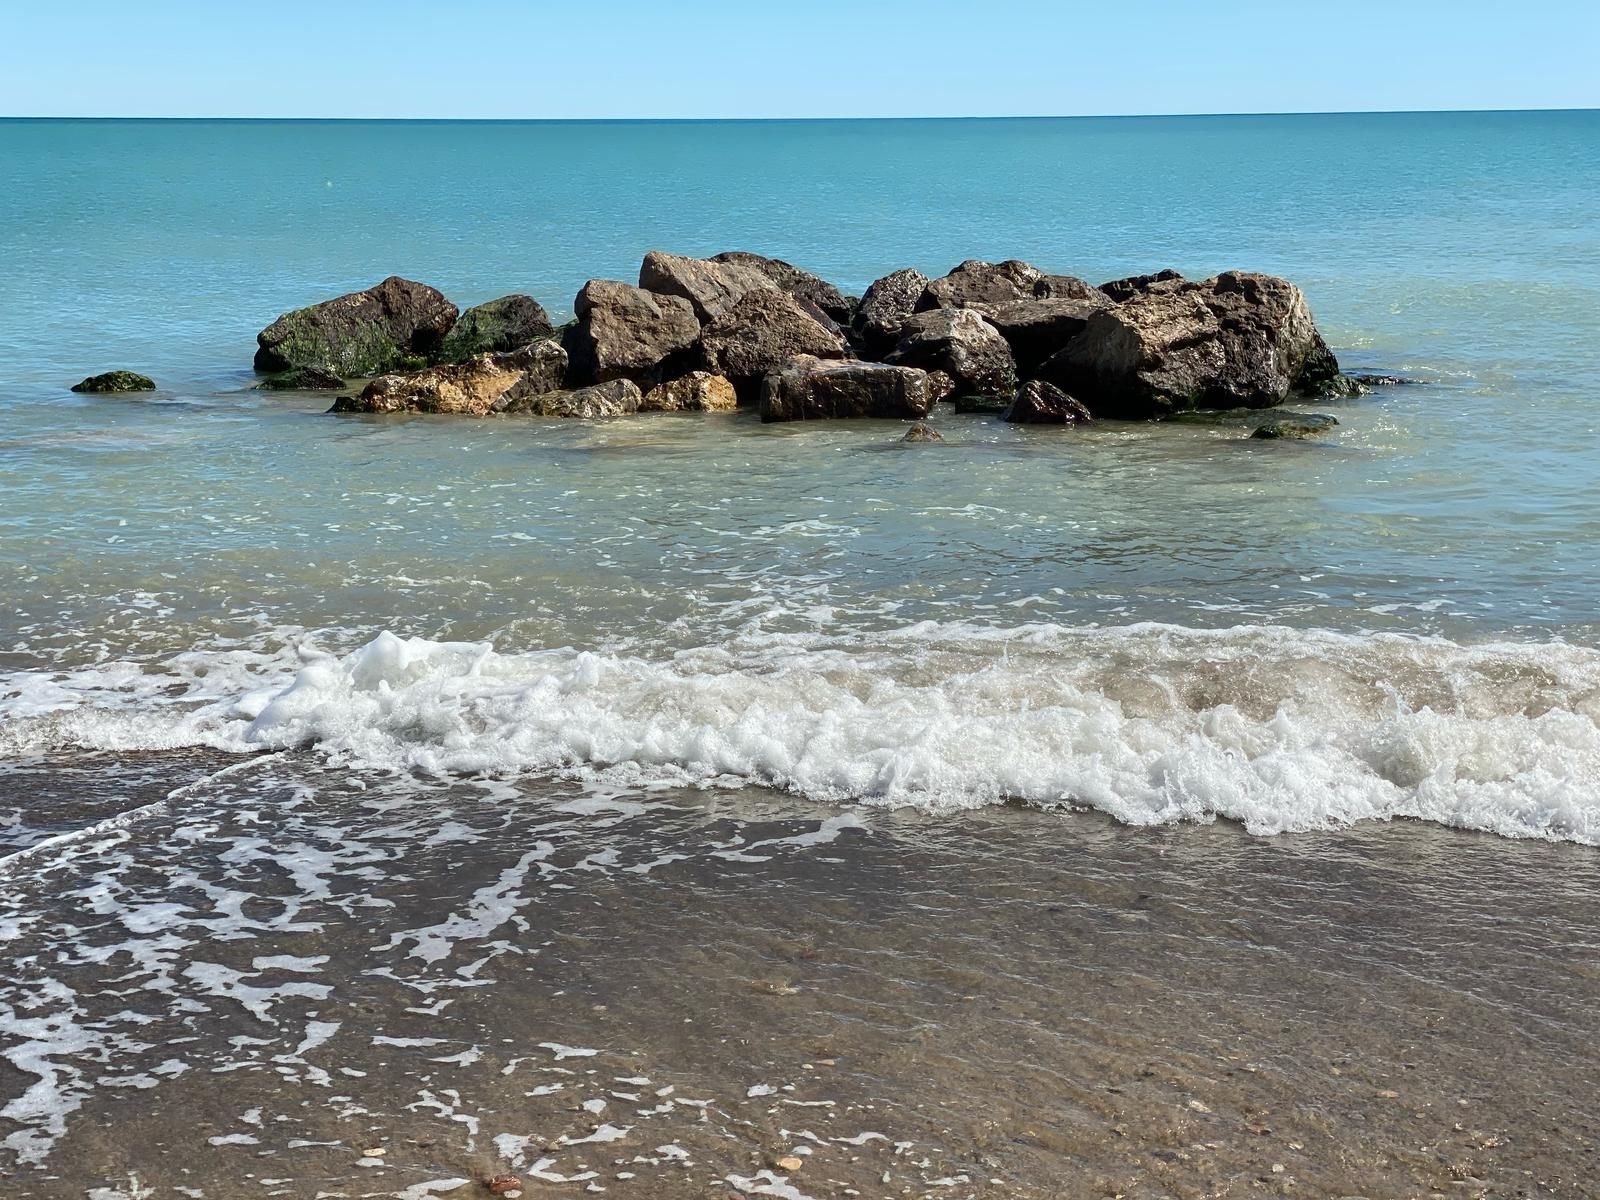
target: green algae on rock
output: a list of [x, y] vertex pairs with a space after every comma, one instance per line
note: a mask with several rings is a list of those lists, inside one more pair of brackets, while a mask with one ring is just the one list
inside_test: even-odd
[[262, 390], [283, 391], [317, 391], [338, 390], [344, 387], [344, 381], [337, 375], [326, 368], [317, 366], [305, 366], [268, 376], [255, 386]]
[[441, 345], [438, 357], [446, 362], [462, 362], [478, 354], [511, 352], [539, 339], [551, 337], [555, 331], [546, 311], [533, 297], [523, 294], [512, 294], [489, 301], [463, 311]]
[[254, 365], [259, 372], [280, 372], [308, 366], [324, 367], [341, 376], [369, 377], [410, 366], [423, 366], [437, 353], [456, 322], [459, 310], [434, 288], [391, 275], [376, 286], [284, 314], [259, 333]]
[[115, 370], [86, 378], [71, 388], [74, 393], [107, 394], [155, 390], [156, 384], [148, 377], [128, 370]]

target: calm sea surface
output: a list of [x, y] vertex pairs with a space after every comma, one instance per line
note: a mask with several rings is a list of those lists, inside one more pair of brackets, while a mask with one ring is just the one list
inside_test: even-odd
[[[1592, 1123], [1546, 1154], [1493, 1124], [1571, 1124], [1581, 1110], [1560, 1075], [1594, 1042], [1594, 975], [1545, 963], [1592, 961], [1600, 811], [1600, 112], [1499, 114], [769, 123], [0, 122], [0, 935], [18, 969], [0, 984], [0, 1160], [37, 1196], [316, 1194], [360, 1181], [419, 1199], [480, 1171], [516, 1168], [557, 1188], [794, 1195], [771, 1155], [809, 1145], [817, 1200], [849, 1186], [1024, 1197], [1071, 1176], [1135, 1195], [1200, 1194], [1217, 1179], [1302, 1172], [1316, 1195], [1441, 1189], [1475, 1170], [1509, 1190], [1593, 1151]], [[764, 427], [751, 415], [658, 414], [608, 423], [327, 416], [327, 398], [253, 392], [254, 333], [281, 312], [402, 273], [467, 304], [526, 290], [562, 319], [588, 277], [630, 279], [650, 248], [697, 255], [742, 248], [789, 259], [857, 293], [889, 270], [1012, 257], [1095, 281], [1159, 268], [1268, 270], [1299, 282], [1341, 363], [1423, 381], [1328, 405], [1340, 429], [1318, 443], [1253, 443], [1224, 428], [1105, 424], [1067, 432], [939, 413], [945, 445], [900, 446], [893, 422]], [[1312, 1095], [1366, 1131], [1371, 1097], [1400, 1094], [1426, 1010], [1455, 1032], [1377, 1142], [1309, 1124], [1287, 1145], [1229, 1138]], [[684, 1025], [712, 1012], [769, 1046], [739, 1065]], [[112, 367], [153, 375], [157, 393], [80, 398], [68, 386]], [[1173, 1156], [1134, 1171], [1118, 1130], [1147, 1118]], [[936, 1078], [926, 1115], [876, 1110]], [[1074, 1091], [1084, 1072], [1129, 1083], [1123, 1100]], [[963, 968], [932, 964], [951, 939], [970, 941]], [[488, 1003], [494, 978], [541, 1008]], [[991, 998], [964, 1026], [944, 1006]], [[1082, 1027], [1053, 1023], [1065, 988]], [[1244, 874], [1216, 897], [1214, 863]], [[714, 1107], [673, 1107], [668, 1084]], [[1117, 962], [1146, 964], [1131, 995]], [[1281, 1032], [1311, 1012], [1298, 1050]]]

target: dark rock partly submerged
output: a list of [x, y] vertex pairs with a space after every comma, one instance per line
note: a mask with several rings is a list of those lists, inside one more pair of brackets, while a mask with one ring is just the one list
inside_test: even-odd
[[75, 393], [98, 394], [113, 394], [155, 390], [156, 386], [155, 382], [147, 376], [126, 370], [115, 370], [86, 378], [70, 388]]
[[926, 373], [918, 369], [870, 363], [823, 360], [806, 357], [794, 359], [764, 380], [760, 413], [764, 422], [812, 419], [859, 418], [920, 419], [933, 407]]
[[1091, 421], [1091, 415], [1088, 409], [1078, 400], [1049, 383], [1038, 380], [1029, 380], [1019, 388], [1015, 398], [1002, 417], [1007, 422], [1025, 424], [1075, 425]]
[[317, 366], [305, 366], [267, 376], [256, 385], [260, 390], [281, 391], [322, 391], [342, 389], [345, 385], [340, 377], [326, 368]]

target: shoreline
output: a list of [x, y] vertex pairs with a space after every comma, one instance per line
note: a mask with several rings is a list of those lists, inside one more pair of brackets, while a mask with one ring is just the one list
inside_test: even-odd
[[[1600, 1007], [1579, 946], [1596, 898], [1589, 850], [1411, 825], [1257, 839], [1227, 824], [1131, 829], [1098, 815], [995, 808], [944, 818], [898, 812], [838, 811], [763, 792], [627, 794], [546, 784], [451, 784], [411, 797], [305, 763], [284, 763], [277, 778], [225, 779], [189, 795], [184, 812], [129, 828], [130, 844], [74, 851], [79, 867], [44, 866], [17, 898], [92, 868], [117, 902], [80, 928], [79, 965], [26, 973], [10, 990], [58, 975], [114, 1034], [116, 1008], [148, 1012], [109, 1085], [88, 1092], [44, 1163], [17, 1176], [40, 1199], [117, 1186], [193, 1187], [205, 1195], [482, 1195], [406, 1190], [433, 1181], [517, 1173], [532, 1190], [580, 1194], [591, 1182], [618, 1196], [807, 1195], [1051, 1196], [1069, 1193], [1199, 1197], [1220, 1188], [1265, 1195], [1579, 1195], [1600, 1128], [1577, 1104]], [[200, 909], [123, 927], [123, 915], [182, 897], [185, 877], [245, 901], [232, 919]], [[151, 976], [139, 939], [168, 940], [166, 984]], [[95, 968], [92, 951], [142, 928], [122, 953]], [[120, 996], [93, 1002], [92, 976], [121, 977]], [[180, 852], [160, 827], [178, 821], [195, 831]]]

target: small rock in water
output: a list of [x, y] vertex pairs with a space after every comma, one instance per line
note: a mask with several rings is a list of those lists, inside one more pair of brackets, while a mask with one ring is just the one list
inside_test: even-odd
[[1326, 432], [1340, 424], [1334, 417], [1323, 414], [1284, 414], [1257, 425], [1250, 435], [1253, 439], [1271, 440], [1276, 439], [1304, 439]]
[[127, 370], [115, 370], [86, 378], [71, 388], [74, 393], [108, 394], [155, 390], [156, 386], [153, 380], [143, 375]]
[[791, 1155], [777, 1158], [773, 1160], [773, 1168], [789, 1173], [800, 1170], [804, 1164], [802, 1158]]
[[945, 440], [938, 431], [923, 423], [917, 423], [908, 430], [900, 441], [910, 443], [933, 442], [941, 442]]
[[513, 1175], [506, 1174], [494, 1177], [486, 1182], [487, 1190], [494, 1195], [504, 1195], [521, 1190], [522, 1186], [521, 1180]]
[[304, 366], [267, 376], [256, 386], [262, 390], [338, 390], [344, 387], [344, 381], [336, 374], [327, 368], [318, 366]]
[[1422, 381], [1384, 373], [1349, 373], [1345, 376], [1362, 387], [1408, 386], [1417, 385]]

